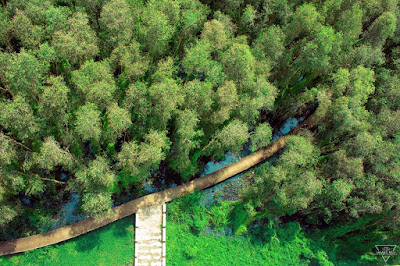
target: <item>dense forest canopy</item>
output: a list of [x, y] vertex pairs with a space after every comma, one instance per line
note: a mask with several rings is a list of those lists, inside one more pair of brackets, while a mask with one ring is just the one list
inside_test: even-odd
[[[250, 222], [259, 217], [267, 219], [296, 220], [313, 228], [330, 228], [323, 237], [336, 243], [348, 239], [361, 239], [367, 244], [360, 248], [360, 255], [378, 240], [389, 240], [399, 236], [400, 214], [400, 13], [398, 0], [338, 0], [316, 1], [288, 0], [228, 0], [224, 1], [194, 0], [89, 0], [3, 0], [0, 9], [0, 210], [0, 231], [3, 239], [20, 236], [41, 229], [42, 217], [57, 209], [63, 195], [74, 192], [81, 195], [81, 208], [84, 213], [95, 215], [112, 207], [115, 198], [125, 194], [142, 196], [144, 185], [152, 182], [156, 176], [166, 179], [187, 180], [196, 176], [203, 166], [204, 158], [220, 159], [227, 150], [240, 153], [244, 144], [251, 140], [250, 150], [254, 151], [270, 143], [273, 131], [272, 126], [289, 117], [316, 108], [310, 128], [288, 138], [288, 146], [278, 158], [247, 173], [248, 181], [240, 196]], [[30, 224], [21, 230], [21, 224]]]

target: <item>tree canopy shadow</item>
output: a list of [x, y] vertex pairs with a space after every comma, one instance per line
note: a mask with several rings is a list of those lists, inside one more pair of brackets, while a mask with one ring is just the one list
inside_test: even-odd
[[100, 244], [100, 235], [98, 230], [96, 230], [94, 231], [89, 233], [81, 236], [76, 239], [76, 250], [79, 252], [85, 252], [89, 251], [93, 249]]

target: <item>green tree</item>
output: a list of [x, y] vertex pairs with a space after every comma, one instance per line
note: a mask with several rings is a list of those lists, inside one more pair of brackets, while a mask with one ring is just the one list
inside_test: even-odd
[[371, 68], [382, 65], [385, 61], [385, 56], [380, 47], [373, 47], [369, 44], [363, 44], [353, 49], [347, 54], [344, 56], [342, 64], [352, 67], [357, 67], [358, 65], [362, 65], [366, 67]]
[[24, 176], [19, 172], [15, 171], [11, 169], [6, 170], [6, 167], [2, 167], [0, 171], [0, 175], [1, 179], [0, 184], [0, 197], [0, 201], [4, 200], [7, 201], [8, 199], [12, 199], [14, 195], [24, 191], [26, 187], [27, 182], [26, 181], [26, 177]]
[[113, 50], [110, 58], [114, 65], [120, 68], [129, 80], [133, 81], [145, 75], [145, 74], [149, 67], [149, 61], [145, 55], [140, 51], [140, 45], [138, 42], [132, 41], [128, 46], [124, 46], [120, 45], [115, 49]]
[[104, 212], [109, 211], [112, 207], [112, 197], [111, 199], [112, 194], [108, 192], [102, 192], [94, 193], [89, 191], [84, 193], [83, 192], [82, 201], [82, 208], [88, 215], [92, 217], [99, 218], [104, 217]]
[[250, 136], [247, 124], [241, 121], [236, 119], [231, 121], [231, 122], [220, 130], [215, 133], [213, 138], [207, 146], [203, 149], [207, 155], [213, 155], [219, 157], [226, 151], [228, 150], [234, 153], [239, 153], [243, 149], [243, 145], [247, 142]]
[[316, 8], [313, 4], [307, 3], [297, 7], [295, 13], [293, 14], [291, 22], [287, 24], [284, 31], [287, 38], [287, 43], [291, 42], [297, 38], [303, 38], [309, 35], [319, 28], [322, 22], [323, 18], [318, 12]]
[[101, 156], [97, 156], [95, 160], [91, 161], [88, 165], [77, 171], [76, 175], [78, 183], [83, 185], [83, 189], [88, 192], [93, 191], [93, 192], [110, 191], [115, 184], [115, 176], [113, 172], [109, 167], [109, 163], [107, 159]]
[[71, 80], [79, 90], [83, 92], [85, 101], [96, 104], [99, 109], [103, 110], [113, 99], [113, 95], [116, 88], [115, 82], [110, 70], [109, 62], [107, 61], [93, 62], [95, 61], [91, 60], [84, 63], [79, 70], [72, 71], [72, 76]]
[[242, 32], [246, 33], [250, 32], [253, 27], [255, 23], [255, 20], [257, 16], [257, 11], [252, 5], [248, 4], [245, 8], [240, 18], [241, 33]]
[[48, 66], [51, 62], [52, 63], [56, 62], [57, 58], [57, 56], [54, 47], [50, 46], [47, 42], [44, 43], [39, 46], [38, 56], [37, 54], [38, 59], [42, 60], [44, 64]]
[[0, 45], [4, 45], [8, 43], [10, 38], [9, 39], [9, 34], [11, 27], [11, 22], [7, 11], [2, 5], [0, 8]]
[[217, 61], [213, 60], [210, 61], [206, 63], [208, 63], [204, 71], [205, 80], [212, 83], [213, 87], [216, 87], [221, 86], [226, 79], [226, 76], [223, 70], [223, 67], [221, 63]]
[[227, 44], [228, 38], [226, 32], [226, 30], [222, 22], [219, 21], [215, 19], [210, 20], [212, 21], [208, 21], [204, 23], [204, 27], [201, 33], [201, 40], [207, 40], [209, 44], [210, 43], [213, 50], [214, 51], [218, 51], [224, 49]]
[[277, 95], [277, 88], [267, 81], [263, 76], [259, 76], [256, 80], [249, 88], [249, 92], [241, 94], [238, 103], [236, 110], [235, 115], [244, 121], [245, 119], [250, 123], [254, 123], [259, 117], [261, 109], [266, 110], [272, 110], [274, 105], [275, 98]]
[[[320, 9], [321, 9], [320, 13], [325, 18], [325, 22], [330, 25], [334, 24], [339, 19], [337, 19], [340, 14], [346, 13], [347, 10], [343, 12], [341, 12], [344, 5], [343, 4], [344, 0], [328, 0], [323, 2]], [[349, 19], [351, 19], [350, 16]], [[353, 7], [355, 6], [354, 4]]]
[[188, 109], [193, 110], [202, 118], [209, 113], [212, 107], [213, 103], [213, 98], [214, 92], [212, 89], [212, 84], [208, 82], [202, 82], [196, 79], [185, 83], [184, 88], [185, 97], [182, 106]]
[[111, 49], [119, 45], [121, 46], [129, 43], [132, 37], [132, 32], [134, 20], [134, 17], [132, 16], [132, 12], [128, 4], [125, 0], [119, 0], [106, 3], [103, 7], [101, 11], [100, 18], [100, 25], [103, 31], [102, 33], [104, 41]]
[[267, 123], [264, 123], [259, 125], [251, 135], [251, 145], [250, 150], [253, 152], [263, 147], [267, 146], [270, 142], [272, 138], [272, 130], [271, 126]]
[[258, 108], [263, 108], [267, 110], [272, 110], [278, 92], [276, 87], [266, 79], [262, 76], [260, 76], [256, 78], [256, 82], [254, 86], [254, 88], [252, 92], [253, 94], [252, 96], [257, 99], [258, 103]]
[[99, 49], [97, 45], [97, 40], [95, 32], [89, 27], [87, 15], [81, 12], [76, 12], [73, 16], [68, 19], [68, 28], [65, 30], [61, 30], [54, 33], [53, 39], [52, 43], [56, 51], [60, 61], [64, 60], [68, 60], [72, 64], [81, 64], [83, 61], [94, 58], [95, 56], [99, 54]]
[[316, 29], [315, 38], [311, 41], [306, 44], [302, 49], [301, 54], [298, 61], [296, 61], [302, 73], [312, 72], [319, 71], [326, 71], [330, 65], [331, 56], [333, 51], [337, 51], [334, 46], [340, 47], [341, 40], [338, 35], [335, 34], [333, 28], [329, 27], [322, 26], [318, 29]]
[[177, 85], [175, 81], [171, 79], [166, 79], [162, 82], [154, 83], [149, 87], [148, 91], [150, 100], [152, 104], [152, 114], [151, 119], [153, 128], [157, 128], [162, 130], [166, 130], [168, 120], [169, 120], [177, 109], [179, 105], [181, 105], [184, 99], [184, 97], [181, 87]]
[[119, 161], [118, 166], [129, 173], [131, 179], [127, 181], [129, 182], [135, 181], [138, 186], [144, 180], [150, 176], [150, 171], [158, 168], [160, 162], [166, 158], [166, 153], [169, 149], [170, 143], [164, 132], [151, 131], [144, 137], [144, 141], [139, 144], [135, 141], [125, 142], [122, 146], [121, 150], [117, 157]]
[[254, 40], [253, 45], [254, 55], [259, 59], [267, 58], [272, 66], [276, 65], [279, 59], [282, 55], [285, 50], [284, 43], [286, 37], [282, 30], [279, 26], [274, 25], [269, 27], [258, 35], [257, 39]]
[[217, 89], [216, 93], [216, 97], [217, 109], [211, 117], [211, 121], [216, 124], [221, 124], [230, 118], [232, 113], [236, 108], [238, 104], [239, 99], [235, 83], [232, 81], [227, 81], [221, 86]]
[[197, 38], [196, 36], [204, 24], [207, 20], [207, 15], [209, 12], [208, 8], [204, 5], [198, 0], [180, 0], [178, 1], [180, 9], [179, 22], [179, 26], [177, 30], [175, 35], [180, 35], [175, 37], [175, 47], [176, 51], [180, 51], [181, 47], [185, 47], [189, 43], [193, 41]]
[[362, 158], [348, 156], [346, 150], [341, 149], [336, 151], [328, 158], [327, 162], [322, 169], [322, 171], [329, 174], [328, 180], [350, 180], [352, 179], [357, 180], [361, 180], [364, 175], [364, 169], [363, 162]]
[[76, 115], [75, 128], [75, 132], [85, 141], [98, 141], [100, 137], [102, 129], [101, 130], [100, 112], [94, 104], [89, 103], [83, 106], [82, 106], [77, 110]]
[[0, 165], [5, 166], [10, 164], [15, 160], [17, 159], [17, 151], [15, 145], [12, 140], [11, 138], [0, 132]]
[[171, 26], [172, 26], [173, 30], [175, 30], [179, 23], [181, 14], [180, 5], [181, 5], [181, 3], [183, 8], [185, 3], [180, 1], [162, 0], [150, 0], [147, 4], [147, 9], [150, 10], [158, 10], [160, 11], [167, 16], [168, 21]]
[[187, 109], [183, 111], [180, 111], [177, 120], [176, 125], [177, 129], [174, 137], [173, 152], [169, 161], [171, 162], [170, 165], [174, 170], [182, 174], [182, 178], [186, 179], [192, 175], [197, 171], [197, 161], [191, 161], [190, 153], [195, 149], [200, 148], [200, 142], [199, 137], [203, 136], [203, 131], [198, 128], [199, 119], [194, 111]]
[[387, 108], [383, 108], [379, 113], [376, 118], [376, 123], [375, 121], [374, 125], [378, 131], [381, 127], [382, 129], [383, 130], [379, 133], [385, 138], [394, 138], [399, 131], [400, 133], [400, 110], [397, 109], [396, 111], [391, 110]]
[[37, 174], [33, 174], [30, 178], [26, 180], [26, 184], [25, 195], [29, 196], [27, 197], [34, 196], [39, 196], [46, 190], [46, 186], [41, 177]]
[[37, 165], [38, 167], [46, 170], [47, 171], [52, 171], [55, 166], [62, 166], [66, 168], [64, 169], [72, 170], [74, 165], [74, 159], [67, 149], [62, 149], [57, 141], [52, 137], [47, 137], [43, 143], [38, 153], [34, 153], [32, 159], [33, 163]]
[[285, 25], [291, 18], [293, 14], [293, 10], [294, 6], [291, 1], [283, 0], [271, 0], [269, 1], [265, 1], [262, 3], [263, 15], [265, 18], [266, 22], [268, 22], [272, 24]]
[[316, 159], [318, 154], [318, 150], [316, 148], [312, 143], [309, 137], [305, 136], [288, 136], [287, 139], [287, 144], [285, 152], [281, 155], [278, 162], [285, 166], [288, 170], [292, 170], [296, 171], [296, 168], [299, 168], [308, 166], [312, 166], [316, 164]]
[[[4, 214], [0, 219], [0, 228], [3, 226], [7, 225], [10, 222], [19, 214], [18, 209], [19, 206], [11, 206], [11, 204], [6, 204], [2, 203], [0, 207], [0, 211]], [[16, 204], [15, 204], [13, 205], [18, 205]]]
[[369, 97], [375, 90], [374, 84], [375, 79], [373, 70], [372, 70], [359, 66], [349, 72], [347, 69], [339, 69], [337, 73], [333, 75], [333, 93], [337, 98], [333, 101], [328, 113], [328, 117], [331, 117], [332, 121], [331, 127], [336, 131], [326, 132], [329, 135], [336, 134], [340, 135], [344, 134], [351, 135], [359, 133], [364, 131], [371, 127], [369, 122], [370, 114], [365, 107], [365, 105]]
[[32, 101], [37, 100], [38, 95], [41, 90], [41, 86], [46, 78], [46, 75], [48, 71], [48, 67], [41, 62], [33, 55], [29, 51], [21, 50], [21, 52], [16, 54], [12, 54], [11, 59], [8, 64], [7, 71], [6, 69], [5, 75], [8, 85], [10, 89], [14, 95], [19, 95], [23, 96]]
[[376, 96], [369, 100], [369, 104], [373, 110], [376, 110], [386, 106], [392, 110], [399, 110], [400, 106], [400, 93], [397, 87], [398, 82], [400, 82], [399, 76], [396, 72], [386, 69], [382, 69], [377, 73], [376, 78], [376, 88], [374, 96]]
[[254, 183], [244, 188], [243, 195], [245, 201], [250, 203], [252, 206], [257, 207], [269, 218], [279, 217], [285, 215], [289, 215], [293, 214], [297, 211], [307, 208], [314, 198], [321, 193], [322, 186], [322, 182], [317, 178], [315, 170], [316, 160], [318, 154], [316, 149], [307, 137], [299, 136], [291, 136], [287, 138], [287, 145], [283, 153], [278, 159], [275, 166], [272, 166], [267, 163], [246, 174], [253, 179]]
[[0, 102], [0, 110], [2, 110], [0, 113], [0, 124], [5, 128], [10, 131], [12, 135], [16, 137], [20, 140], [24, 142], [31, 140], [35, 140], [40, 129], [37, 117], [35, 117], [32, 109], [22, 96], [16, 95], [13, 101]]
[[21, 1], [18, 0], [14, 1], [8, 1], [6, 7], [9, 12], [10, 16], [15, 16], [18, 12], [19, 11], [23, 11], [26, 15], [34, 24], [39, 25], [44, 24], [46, 20], [46, 14], [48, 10], [54, 8], [52, 4], [52, 1], [48, 0], [43, 0]]
[[177, 68], [174, 64], [173, 58], [171, 57], [167, 57], [167, 58], [159, 60], [157, 64], [157, 68], [156, 72], [152, 75], [152, 79], [153, 83], [160, 82], [164, 81], [164, 79], [173, 79], [175, 76], [176, 78]]
[[244, 4], [244, 0], [228, 0], [224, 2], [224, 8], [225, 12], [231, 16], [236, 19], [239, 15], [239, 11], [241, 6]]
[[[168, 45], [171, 40], [175, 30], [173, 20], [179, 18], [174, 16], [175, 12], [167, 14], [160, 10], [158, 5], [163, 5], [166, 9], [170, 7], [164, 3], [168, 1], [159, 1], [162, 3], [158, 4], [158, 1], [149, 1], [147, 5], [142, 14], [141, 18], [143, 25], [142, 33], [144, 42], [147, 46], [147, 48], [152, 58], [158, 58], [167, 53]], [[169, 2], [171, 9], [178, 9], [177, 3], [173, 2]]]
[[23, 11], [16, 10], [16, 14], [12, 19], [13, 25], [13, 35], [19, 40], [20, 40], [22, 45], [26, 48], [33, 49], [38, 48], [40, 43], [44, 36], [44, 28], [38, 25], [34, 25], [30, 19], [25, 15]]
[[236, 24], [234, 22], [233, 24], [232, 18], [228, 15], [219, 10], [215, 12], [213, 18], [219, 21], [223, 24], [225, 29], [225, 33], [226, 33], [228, 38], [232, 37], [236, 34], [237, 28]]
[[46, 120], [48, 125], [54, 125], [61, 131], [64, 125], [68, 123], [68, 102], [69, 104], [68, 95], [70, 90], [60, 76], [51, 76], [47, 81], [48, 86], [43, 86], [43, 90], [40, 96], [40, 101], [38, 111], [42, 119]]
[[373, 22], [365, 36], [366, 41], [370, 42], [373, 46], [379, 46], [379, 47], [383, 45], [388, 37], [392, 37], [396, 29], [397, 20], [394, 14], [390, 12], [384, 12], [380, 17]]
[[368, 129], [371, 126], [368, 122], [370, 115], [364, 107], [360, 105], [358, 101], [353, 99], [349, 97], [342, 97], [334, 101], [329, 111], [332, 118], [333, 119], [332, 124], [336, 132], [330, 132], [333, 134], [350, 134], [348, 135], [356, 134], [363, 131]]
[[236, 84], [240, 85], [241, 88], [244, 87], [254, 80], [254, 73], [255, 59], [251, 52], [250, 48], [247, 44], [235, 43], [223, 54], [222, 63], [223, 61], [224, 71], [227, 75], [229, 79], [233, 80]]
[[369, 96], [373, 94], [375, 90], [374, 81], [375, 83], [375, 78], [374, 71], [370, 69], [365, 68], [361, 66], [359, 66], [352, 70], [350, 74], [351, 77], [350, 82], [351, 85], [348, 88], [346, 95], [351, 96], [349, 97], [357, 98], [361, 103], [365, 104], [367, 101]]
[[92, 21], [97, 27], [99, 23], [98, 20], [100, 16], [100, 12], [105, 2], [109, 2], [106, 0], [76, 0], [75, 2], [75, 6], [78, 6], [77, 10], [81, 10], [86, 13], [91, 21]]
[[354, 42], [357, 41], [362, 33], [362, 10], [358, 4], [354, 4], [350, 9], [346, 10], [340, 14], [340, 18], [335, 22], [335, 28], [343, 34], [343, 46], [348, 49], [353, 46]]
[[195, 75], [206, 70], [211, 58], [211, 46], [209, 42], [205, 40], [199, 41], [188, 49], [186, 49], [185, 56], [183, 59], [182, 64], [185, 71], [189, 78], [193, 74]]
[[83, 196], [82, 201], [83, 201], [82, 208], [85, 212], [92, 216], [96, 217], [100, 217], [104, 211], [111, 209], [112, 205], [111, 192], [115, 185], [116, 179], [114, 173], [110, 170], [108, 161], [105, 157], [97, 156], [95, 160], [91, 161], [88, 165], [78, 170], [76, 174], [78, 184], [82, 186], [81, 188]]
[[107, 116], [106, 129], [105, 129], [107, 137], [112, 141], [119, 137], [124, 132], [132, 125], [132, 121], [131, 120], [129, 111], [118, 106], [118, 104], [114, 102], [107, 107]]
[[68, 7], [64, 6], [60, 6], [58, 7], [50, 7], [52, 8], [46, 10], [45, 15], [45, 25], [46, 39], [52, 40], [51, 39], [56, 31], [65, 31], [67, 30], [69, 26], [68, 19], [71, 15], [71, 11]]
[[348, 69], [339, 68], [336, 73], [333, 74], [333, 78], [334, 84], [332, 87], [333, 94], [335, 97], [339, 97], [343, 96], [346, 90], [350, 83], [350, 73]]
[[149, 97], [148, 93], [148, 89], [145, 84], [140, 82], [136, 82], [129, 85], [126, 91], [126, 94], [123, 103], [123, 108], [131, 112], [131, 118], [134, 123], [133, 124], [134, 127], [137, 128], [137, 132], [143, 134], [148, 127], [149, 118], [151, 111], [152, 104]]

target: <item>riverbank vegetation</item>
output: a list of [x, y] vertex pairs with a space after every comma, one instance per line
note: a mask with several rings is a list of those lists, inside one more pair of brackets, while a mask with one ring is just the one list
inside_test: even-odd
[[[400, 51], [399, 0], [362, 1], [240, 0], [213, 1], [205, 0], [95, 0], [91, 1], [39, 0], [4, 0], [0, 6], [0, 238], [6, 240], [45, 231], [71, 193], [80, 195], [80, 209], [83, 215], [99, 216], [115, 204], [145, 194], [145, 186], [178, 183], [198, 177], [208, 159], [221, 159], [227, 150], [238, 154], [249, 140], [252, 152], [269, 143], [273, 133], [287, 117], [313, 115], [299, 134], [288, 138], [288, 146], [277, 158], [246, 173], [246, 185], [240, 193], [240, 232], [246, 232], [254, 223], [276, 221], [283, 226], [297, 224], [304, 230], [319, 234], [320, 239], [338, 248], [339, 254], [357, 261], [378, 244], [398, 244], [400, 236], [400, 112], [399, 65]], [[349, 255], [348, 246], [357, 245]]]

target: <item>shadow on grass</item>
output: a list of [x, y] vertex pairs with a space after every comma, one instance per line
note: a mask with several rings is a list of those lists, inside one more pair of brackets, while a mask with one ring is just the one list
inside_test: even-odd
[[134, 225], [133, 224], [134, 222], [133, 220], [135, 216], [134, 215], [128, 216], [130, 217], [125, 218], [117, 223], [114, 223], [112, 229], [112, 230], [114, 237], [126, 237], [128, 233], [128, 229], [130, 224]]
[[98, 247], [100, 243], [100, 232], [97, 232], [96, 230], [92, 232], [91, 232], [76, 239], [76, 250], [79, 252], [85, 252], [89, 251], [93, 249], [97, 246]]
[[[75, 248], [78, 252], [87, 252], [92, 250], [97, 247], [99, 249], [103, 242], [107, 242], [117, 238], [127, 238], [131, 231], [133, 235], [132, 225], [134, 216], [130, 216], [114, 223], [81, 236], [75, 239], [76, 243]], [[107, 246], [110, 243], [106, 243]]]

